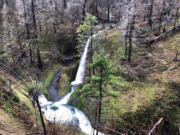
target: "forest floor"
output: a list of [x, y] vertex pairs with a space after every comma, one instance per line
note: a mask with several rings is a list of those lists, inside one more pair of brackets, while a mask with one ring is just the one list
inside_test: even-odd
[[[1, 120], [0, 125], [0, 134], [5, 135], [22, 135], [26, 133], [26, 129], [25, 131], [24, 126], [20, 125], [20, 123], [16, 122], [17, 123], [13, 122], [15, 121], [14, 118], [10, 117], [12, 118], [8, 118], [11, 116], [6, 113], [8, 112], [3, 111], [5, 110], [0, 109], [0, 115], [4, 117], [0, 117], [0, 122]], [[13, 119], [14, 121], [12, 121]]]
[[8, 73], [4, 72], [4, 74], [0, 73], [0, 106], [0, 134], [5, 135], [3, 134], [12, 135], [18, 135], [32, 133], [37, 133], [37, 129], [39, 130], [42, 128], [39, 128], [40, 123], [39, 118], [35, 113], [36, 112], [33, 106], [31, 97], [29, 99], [28, 93], [25, 89], [23, 85], [15, 78]]

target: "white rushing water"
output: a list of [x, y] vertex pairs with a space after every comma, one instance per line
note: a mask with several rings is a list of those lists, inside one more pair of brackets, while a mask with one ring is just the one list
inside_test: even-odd
[[[86, 64], [86, 60], [88, 52], [88, 49], [92, 38], [103, 32], [104, 30], [103, 31], [99, 31], [98, 34], [93, 35], [91, 38], [91, 35], [88, 39], [84, 49], [83, 55], [82, 55], [78, 69], [75, 80], [70, 84], [72, 85], [71, 92], [64, 96], [61, 100], [54, 102], [48, 101], [45, 97], [44, 95], [39, 96], [39, 101], [42, 108], [42, 111], [47, 120], [49, 120], [49, 121], [63, 124], [68, 125], [72, 125], [76, 127], [82, 131], [83, 132], [89, 135], [93, 135], [93, 132], [96, 132], [92, 127], [90, 122], [86, 115], [83, 112], [76, 108], [71, 106], [67, 105], [69, 101], [77, 86], [83, 83], [84, 75], [85, 77]], [[97, 133], [100, 135], [105, 135], [102, 133]]]

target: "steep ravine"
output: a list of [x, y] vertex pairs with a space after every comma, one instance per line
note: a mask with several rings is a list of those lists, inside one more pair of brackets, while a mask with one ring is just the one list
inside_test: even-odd
[[[94, 131], [96, 132], [92, 127], [90, 122], [85, 114], [81, 111], [74, 107], [67, 105], [70, 99], [72, 94], [74, 93], [76, 86], [80, 85], [84, 82], [83, 81], [85, 75], [86, 65], [86, 61], [88, 50], [90, 43], [91, 39], [92, 38], [103, 32], [104, 31], [101, 31], [94, 35], [91, 37], [91, 35], [88, 39], [82, 56], [80, 62], [76, 76], [75, 81], [74, 81], [70, 84], [72, 85], [71, 92], [64, 96], [62, 99], [58, 100], [59, 97], [54, 85], [58, 79], [60, 75], [60, 70], [57, 72], [53, 79], [50, 89], [51, 96], [52, 96], [54, 101], [48, 101], [44, 95], [39, 96], [39, 101], [41, 105], [42, 109], [43, 112], [47, 120], [51, 121], [52, 122], [56, 121], [55, 122], [67, 125], [72, 125], [76, 127], [82, 131], [83, 132], [89, 135], [92, 135]], [[102, 134], [104, 133], [99, 133], [99, 135]]]

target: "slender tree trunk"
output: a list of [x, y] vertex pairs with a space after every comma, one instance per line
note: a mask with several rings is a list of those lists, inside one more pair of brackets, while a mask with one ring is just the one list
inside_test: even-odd
[[34, 38], [35, 38], [39, 37], [37, 35], [37, 31], [36, 20], [35, 9], [34, 0], [31, 0], [31, 9], [33, 22], [34, 32]]
[[66, 0], [63, 0], [64, 3], [63, 4], [64, 8], [67, 8], [67, 5]]
[[[95, 116], [94, 125], [95, 129], [98, 129], [97, 120], [98, 108], [99, 104], [98, 106], [98, 102], [96, 103]], [[95, 131], [94, 133], [95, 130], [93, 130], [93, 135], [95, 135]], [[97, 134], [97, 133], [96, 132], [96, 134]]]
[[149, 24], [152, 30], [152, 24], [153, 24], [152, 20], [153, 10], [154, 4], [154, 0], [151, 0], [150, 10], [149, 15]]
[[[2, 12], [1, 14], [2, 10], [1, 12], [2, 8], [3, 7], [0, 7], [0, 42], [3, 38], [2, 39], [3, 33], [3, 23]], [[2, 6], [4, 5], [0, 5], [1, 6]], [[2, 4], [1, 2], [0, 4]]]
[[98, 0], [93, 0], [92, 9], [93, 7], [92, 12], [93, 10], [93, 15], [97, 16], [98, 18]]
[[93, 0], [90, 0], [90, 12], [93, 16]]
[[46, 37], [48, 34], [48, 28], [47, 24], [48, 25], [46, 20], [45, 24], [46, 30], [45, 35], [46, 33]]
[[107, 0], [108, 4], [107, 2], [107, 11], [108, 9], [107, 14], [107, 19], [110, 24], [110, 0]]
[[173, 31], [175, 34], [176, 28], [176, 24], [178, 16], [179, 7], [177, 7], [176, 12], [175, 20], [174, 21], [174, 26]]
[[98, 0], [96, 0], [95, 10], [96, 14], [97, 18], [98, 16]]
[[40, 103], [39, 102], [37, 94], [35, 97], [35, 100], [37, 104], [39, 111], [41, 120], [42, 128], [43, 126], [44, 135], [47, 135], [46, 130], [45, 121], [44, 123], [43, 115], [41, 109]]
[[[91, 64], [93, 61], [93, 34], [92, 23], [91, 25], [91, 42], [90, 46], [91, 50], [90, 48], [91, 54]], [[95, 74], [95, 70], [93, 66], [92, 73]]]
[[[119, 23], [121, 19], [121, 12], [119, 10], [118, 14], [117, 23]], [[121, 10], [121, 5], [120, 8]]]
[[127, 42], [128, 44], [127, 39], [127, 34], [125, 37], [125, 43], [123, 44], [125, 44], [124, 48], [125, 46], [124, 51], [125, 58], [127, 58]]
[[42, 28], [40, 20], [39, 23], [39, 32], [42, 33]]
[[1, 12], [4, 6], [4, 0], [1, 0], [0, 3], [0, 12]]
[[20, 46], [20, 52], [22, 56], [22, 45], [20, 35], [18, 31], [17, 35], [18, 33], [17, 37], [18, 35], [17, 39], [18, 37], [19, 48]]
[[159, 26], [159, 35], [161, 32], [162, 23], [163, 19], [162, 21], [164, 12], [165, 4], [165, 0], [163, 2], [162, 12], [160, 13]]
[[56, 26], [54, 21], [53, 23], [53, 28], [55, 34], [56, 32]]
[[[90, 63], [94, 62], [93, 61], [93, 47], [92, 49], [93, 42], [92, 44], [93, 40], [92, 34], [93, 36], [92, 29], [92, 23], [91, 25], [91, 35], [90, 48]], [[92, 71], [91, 73], [91, 68], [89, 68], [89, 77], [91, 77]], [[94, 73], [94, 66], [93, 68], [93, 75]]]
[[164, 24], [163, 31], [164, 34], [166, 31], [166, 24]]
[[54, 15], [55, 13], [53, 20], [53, 25], [54, 33], [57, 33], [58, 19], [58, 14], [59, 14], [57, 2], [56, 0], [54, 2]]
[[34, 0], [31, 0], [31, 8], [33, 21], [34, 33], [34, 40], [36, 40], [36, 45], [37, 49], [36, 52], [37, 50], [37, 54], [38, 66], [41, 71], [43, 67], [43, 66], [41, 58], [39, 46], [37, 42], [38, 35], [37, 34], [37, 29], [36, 20], [35, 9]]
[[159, 24], [159, 35], [161, 33], [161, 29], [162, 19], [162, 14], [160, 15]]
[[128, 36], [129, 40], [129, 46], [128, 59], [129, 63], [131, 60], [132, 46], [132, 33], [134, 28], [134, 24], [135, 14], [132, 18], [132, 20], [130, 24], [129, 37]]
[[25, 4], [25, 0], [23, 0], [23, 6], [24, 14], [25, 24], [26, 34], [28, 42], [29, 53], [30, 59], [30, 64], [34, 63], [33, 62], [32, 54], [32, 50], [30, 42], [30, 33], [29, 26], [27, 18], [27, 14], [25, 6], [26, 2]]
[[124, 45], [125, 43], [124, 49], [124, 53], [126, 60], [127, 58], [127, 53], [128, 55], [127, 49], [127, 45], [128, 43], [127, 38], [128, 40], [128, 36], [129, 32], [128, 34], [129, 30], [129, 23], [126, 28], [125, 38], [125, 42]]
[[174, 61], [177, 62], [178, 60], [179, 51], [177, 51], [175, 56]]
[[[98, 110], [99, 108], [98, 113], [98, 124], [99, 125], [101, 121], [101, 117], [102, 103], [102, 96], [103, 98], [102, 91], [102, 85], [103, 81], [102, 83], [103, 78], [102, 77], [102, 71], [103, 73], [102, 69], [103, 71], [103, 67], [101, 64], [100, 71], [101, 76], [100, 79], [99, 92], [99, 106]], [[98, 126], [97, 131], [97, 135], [98, 135], [99, 127], [100, 126]]]
[[83, 8], [82, 15], [82, 21], [86, 20], [85, 19], [86, 13], [86, 6], [87, 0], [84, 0]]

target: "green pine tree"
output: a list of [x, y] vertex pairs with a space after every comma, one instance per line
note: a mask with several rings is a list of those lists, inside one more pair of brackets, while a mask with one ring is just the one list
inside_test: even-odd
[[98, 111], [95, 117], [97, 118], [97, 123], [100, 123], [101, 121], [102, 103], [103, 97], [111, 96], [115, 97], [119, 95], [114, 91], [109, 91], [108, 89], [108, 85], [112, 85], [113, 84], [115, 79], [117, 78], [114, 74], [115, 71], [111, 70], [113, 69], [112, 66], [113, 64], [110, 60], [109, 62], [108, 56], [102, 55], [98, 55], [93, 59], [93, 63], [91, 65], [90, 63], [90, 68], [94, 68], [95, 72], [94, 74], [87, 78], [88, 82], [88, 83], [84, 85], [82, 89], [80, 89], [80, 95], [84, 97], [90, 97], [96, 99], [98, 103]]

